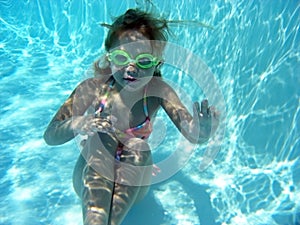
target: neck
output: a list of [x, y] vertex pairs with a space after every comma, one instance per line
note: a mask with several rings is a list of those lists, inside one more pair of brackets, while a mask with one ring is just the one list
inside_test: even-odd
[[131, 101], [133, 99], [138, 99], [142, 98], [144, 94], [144, 90], [145, 86], [144, 86], [140, 88], [134, 89], [129, 89], [131, 88], [121, 86], [117, 81], [115, 84], [116, 91], [117, 90], [120, 94], [120, 96], [125, 103]]

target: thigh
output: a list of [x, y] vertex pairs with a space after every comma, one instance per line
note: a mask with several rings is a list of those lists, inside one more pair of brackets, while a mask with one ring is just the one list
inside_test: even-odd
[[152, 171], [152, 158], [150, 148], [147, 142], [141, 139], [137, 138], [131, 138], [123, 144], [123, 148], [121, 153], [120, 160], [116, 163], [115, 176], [115, 182], [118, 184], [122, 184], [130, 186], [138, 186], [149, 185], [151, 181], [146, 182], [145, 180], [143, 183], [143, 179], [145, 172]]
[[82, 207], [84, 224], [108, 224], [112, 205], [112, 198], [114, 190], [115, 161], [114, 154], [117, 144], [113, 139], [106, 135], [100, 136], [96, 135], [88, 139], [79, 157], [74, 170], [73, 178], [73, 182], [76, 193], [78, 194], [82, 201]]
[[113, 197], [113, 202], [111, 214], [111, 225], [120, 224], [132, 206], [137, 200], [139, 198], [141, 198], [141, 194], [145, 194], [147, 187], [151, 181], [152, 165], [152, 161], [151, 152], [148, 144], [143, 140], [134, 138], [129, 140], [125, 143], [120, 158], [120, 162], [116, 163], [115, 176], [115, 183]]
[[83, 179], [87, 175], [83, 173], [84, 169], [87, 165], [92, 168], [101, 176], [109, 180], [114, 181], [114, 154], [117, 144], [117, 142], [107, 134], [101, 134], [90, 137], [86, 140], [82, 150], [81, 151], [74, 169], [73, 176], [73, 182], [74, 188], [77, 194], [81, 197], [81, 191], [83, 187]]

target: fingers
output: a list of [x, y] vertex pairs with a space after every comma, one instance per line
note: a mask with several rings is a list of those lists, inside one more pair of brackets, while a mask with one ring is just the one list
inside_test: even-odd
[[105, 132], [103, 133], [111, 132], [113, 128], [111, 121], [107, 120], [109, 119], [99, 118], [94, 118], [92, 122], [91, 127], [93, 132]]
[[107, 119], [103, 118], [99, 118], [88, 115], [89, 116], [85, 116], [80, 119], [80, 123], [76, 123], [74, 130], [80, 134], [83, 135], [93, 136], [94, 135], [98, 132], [109, 133], [114, 132], [114, 129], [111, 121]]
[[220, 112], [218, 111], [217, 110], [214, 106], [210, 106], [208, 110], [209, 110], [209, 115], [217, 119], [219, 119], [220, 115]]
[[208, 103], [208, 99], [207, 101], [206, 99], [201, 102], [201, 108], [198, 102], [195, 102], [193, 106], [194, 115], [197, 115], [201, 117], [208, 117], [210, 114], [210, 109]]
[[209, 106], [208, 100], [206, 99], [201, 102], [201, 107], [199, 111], [199, 104], [198, 102], [194, 103], [195, 107], [197, 107], [198, 108], [197, 111], [201, 113], [199, 114], [205, 117], [210, 117], [219, 118], [220, 114], [219, 110], [218, 112], [217, 109], [213, 106]]
[[198, 102], [194, 102], [193, 109], [194, 116], [195, 115], [199, 115], [201, 112], [201, 110], [200, 106]]
[[220, 116], [220, 112], [213, 106], [209, 106], [208, 100], [206, 99], [201, 102], [201, 106], [200, 107], [198, 102], [195, 102], [193, 106], [194, 114], [194, 118], [196, 119], [198, 118], [201, 124], [202, 123], [210, 123], [212, 126], [213, 130], [216, 130], [217, 126], [218, 127]]
[[208, 100], [206, 99], [202, 101], [201, 104], [201, 112], [203, 116], [207, 117], [209, 114], [209, 107]]

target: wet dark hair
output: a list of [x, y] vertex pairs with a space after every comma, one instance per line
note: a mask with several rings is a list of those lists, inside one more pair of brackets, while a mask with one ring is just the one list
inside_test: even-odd
[[[119, 36], [124, 32], [128, 30], [137, 30], [150, 40], [154, 40], [161, 41], [158, 47], [156, 44], [155, 48], [162, 52], [165, 46], [165, 43], [168, 39], [168, 35], [169, 31], [167, 23], [169, 23], [164, 19], [160, 19], [156, 17], [150, 13], [142, 11], [138, 9], [129, 9], [122, 15], [116, 18], [111, 25], [103, 23], [101, 25], [109, 29], [109, 31], [105, 40], [105, 50], [109, 51], [114, 43], [117, 41]], [[95, 70], [96, 74], [112, 74], [110, 69], [106, 59], [102, 58], [95, 63]], [[154, 76], [162, 76], [158, 68], [155, 72]]]
[[150, 40], [167, 41], [167, 34], [168, 30], [167, 21], [164, 19], [159, 19], [155, 18], [152, 14], [136, 9], [129, 9], [125, 14], [120, 16], [114, 21], [112, 25], [103, 24], [101, 25], [110, 28], [106, 38], [105, 43], [105, 49], [108, 51], [112, 46], [113, 42], [115, 42], [121, 34], [125, 31], [132, 29], [136, 30], [142, 33], [146, 37]]

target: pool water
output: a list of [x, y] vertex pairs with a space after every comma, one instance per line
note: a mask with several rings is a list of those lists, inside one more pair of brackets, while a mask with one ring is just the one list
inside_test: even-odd
[[[287, 1], [206, 1], [191, 0], [162, 2], [157, 0], [152, 2], [168, 20], [197, 20], [210, 25], [214, 29], [199, 27], [192, 23], [176, 24], [171, 27], [173, 33], [169, 41], [190, 51], [199, 57], [207, 65], [217, 84], [224, 101], [224, 108], [219, 110], [226, 116], [223, 121], [224, 133], [218, 154], [212, 157], [213, 161], [204, 168], [200, 166], [207, 155], [206, 146], [196, 146], [189, 159], [182, 169], [168, 179], [154, 184], [144, 200], [132, 208], [122, 224], [165, 225], [233, 225], [237, 224], [258, 225], [300, 225], [300, 97], [300, 31], [300, 2], [295, 0]], [[82, 225], [80, 202], [72, 187], [72, 171], [79, 153], [76, 143], [72, 141], [57, 147], [47, 146], [42, 137], [44, 131], [53, 115], [78, 83], [90, 76], [88, 71], [94, 60], [103, 53], [103, 38], [107, 31], [98, 24], [104, 22], [111, 23], [110, 16], [115, 16], [136, 5], [136, 1], [95, 1], [43, 1], [39, 0], [17, 1], [1, 0], [0, 5], [0, 94], [1, 98], [0, 105], [0, 225], [36, 225], [40, 224], [63, 225]], [[207, 93], [196, 85], [192, 77], [175, 68], [167, 65], [162, 70], [166, 80], [186, 91], [192, 101], [201, 101]], [[154, 159], [158, 161], [173, 153], [173, 147], [181, 137], [169, 121], [165, 113], [160, 110], [155, 127], [163, 123], [166, 136], [154, 151]], [[153, 145], [160, 134], [159, 128], [150, 140]]]

